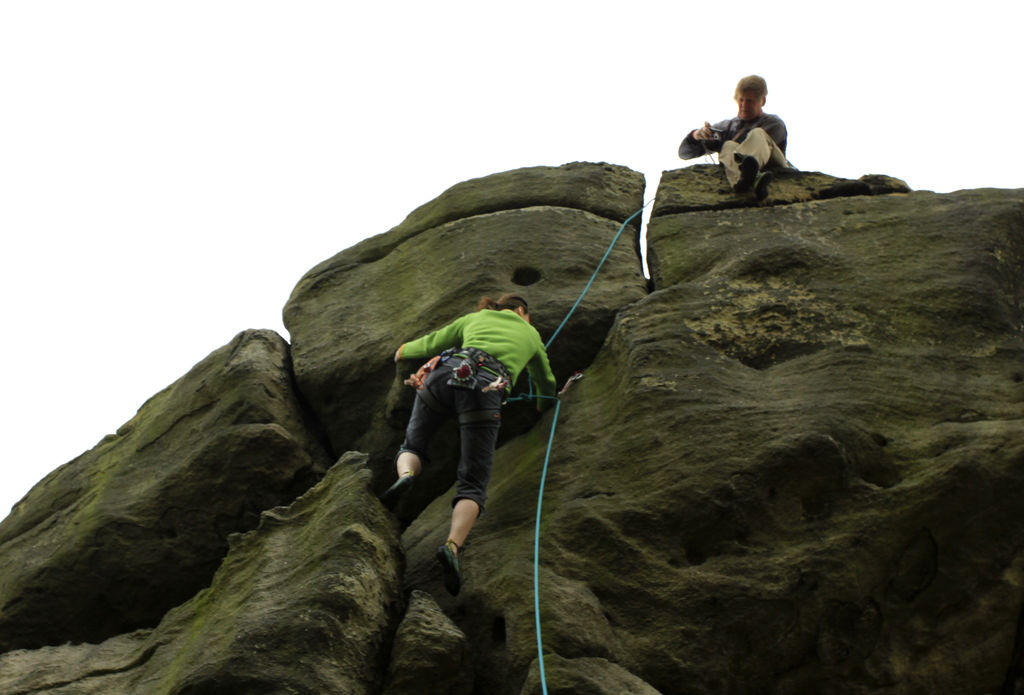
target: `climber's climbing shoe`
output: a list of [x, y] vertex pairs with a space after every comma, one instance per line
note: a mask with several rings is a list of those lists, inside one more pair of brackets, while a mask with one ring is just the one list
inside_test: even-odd
[[461, 580], [459, 564], [459, 549], [457, 545], [453, 540], [449, 539], [446, 544], [438, 547], [436, 557], [442, 568], [445, 588], [450, 594], [454, 596], [458, 594], [461, 586]]
[[408, 474], [401, 477], [389, 488], [381, 495], [380, 500], [389, 511], [393, 511], [400, 497], [412, 487], [414, 483], [414, 475]]

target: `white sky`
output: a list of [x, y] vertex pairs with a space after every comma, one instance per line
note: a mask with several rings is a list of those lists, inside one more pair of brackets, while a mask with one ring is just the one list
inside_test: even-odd
[[279, 315], [293, 287], [307, 269], [363, 238], [389, 230], [415, 208], [457, 182], [519, 167], [596, 160], [625, 165], [647, 174], [649, 200], [661, 171], [686, 165], [675, 157], [679, 139], [695, 126], [735, 115], [732, 90], [739, 77], [756, 72], [769, 81], [768, 112], [781, 115], [789, 127], [789, 157], [797, 167], [847, 177], [879, 172], [904, 179], [912, 188], [941, 191], [983, 187], [1024, 188], [1019, 130], [1024, 94], [1018, 82], [1024, 2], [728, 2], [393, 2], [222, 0], [0, 0], [0, 294], [3, 298], [0, 517], [49, 471], [85, 451], [132, 417], [142, 403], [245, 328], [272, 328], [287, 338]]

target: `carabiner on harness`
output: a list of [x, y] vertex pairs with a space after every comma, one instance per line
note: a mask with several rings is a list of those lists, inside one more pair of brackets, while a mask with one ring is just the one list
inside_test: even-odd
[[503, 391], [509, 386], [509, 381], [503, 377], [499, 376], [493, 381], [482, 388], [482, 392], [499, 391]]
[[403, 382], [404, 384], [412, 387], [418, 390], [423, 388], [424, 383], [427, 377], [435, 368], [440, 360], [440, 356], [435, 356], [419, 368], [414, 374], [410, 374]]
[[405, 384], [419, 390], [423, 388], [426, 378], [439, 364], [443, 364], [452, 356], [454, 349], [448, 348], [429, 360], [418, 369], [416, 373], [410, 375], [402, 382]]

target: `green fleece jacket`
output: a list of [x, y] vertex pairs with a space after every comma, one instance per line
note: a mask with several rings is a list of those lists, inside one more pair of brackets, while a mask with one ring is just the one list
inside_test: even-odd
[[[509, 372], [511, 384], [515, 383], [521, 371], [527, 368], [539, 395], [554, 396], [556, 388], [556, 382], [550, 366], [544, 345], [537, 330], [514, 311], [484, 309], [461, 317], [434, 332], [402, 345], [398, 354], [401, 359], [429, 358], [450, 347], [473, 347], [484, 351], [502, 362]], [[550, 401], [544, 400], [537, 406], [549, 405]]]

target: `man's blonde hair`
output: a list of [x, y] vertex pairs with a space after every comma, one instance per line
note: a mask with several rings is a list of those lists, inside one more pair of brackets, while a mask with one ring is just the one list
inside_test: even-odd
[[741, 79], [738, 83], [735, 91], [734, 98], [738, 99], [742, 92], [754, 92], [758, 98], [765, 98], [767, 94], [767, 88], [766, 81], [761, 77], [757, 75], [751, 75]]

